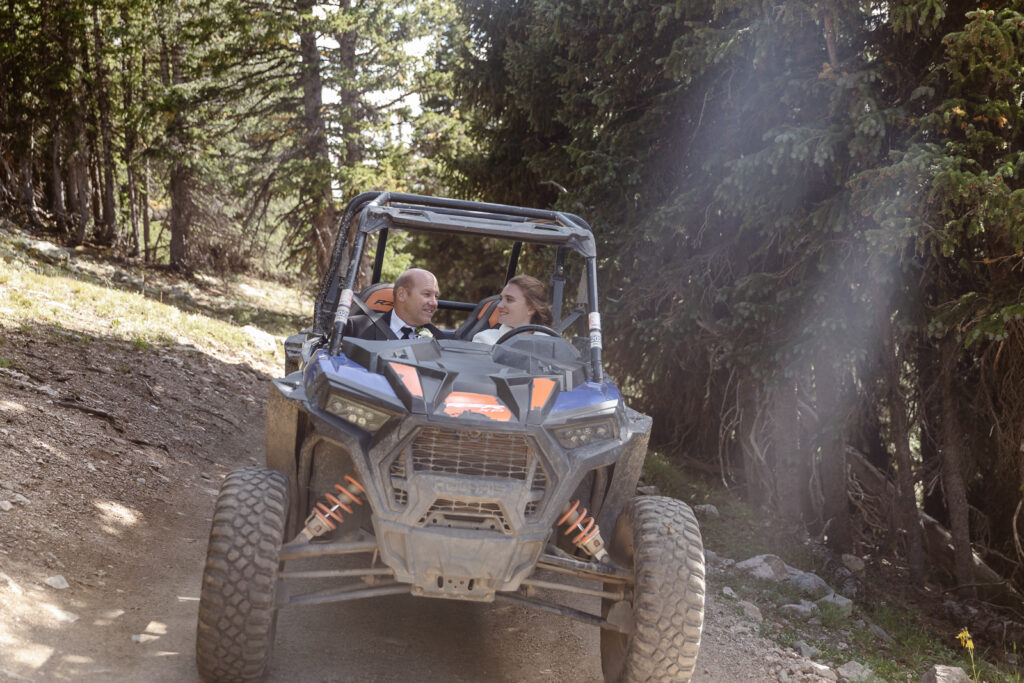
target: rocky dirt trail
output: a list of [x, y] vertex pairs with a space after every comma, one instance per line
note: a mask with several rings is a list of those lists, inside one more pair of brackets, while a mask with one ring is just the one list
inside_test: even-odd
[[[220, 361], [192, 350], [139, 351], [121, 343], [97, 341], [84, 345], [8, 331], [3, 355], [16, 358], [18, 369], [0, 372], [0, 500], [16, 500], [0, 517], [0, 679], [18, 681], [196, 681], [193, 646], [198, 593], [210, 515], [219, 482], [230, 469], [262, 460], [262, 426], [266, 371]], [[269, 681], [406, 681], [412, 671], [419, 681], [600, 681], [598, 632], [583, 625], [507, 605], [482, 605], [397, 597], [282, 613]], [[728, 603], [715, 596], [716, 579], [710, 575], [706, 630], [695, 681], [776, 680], [777, 663], [800, 658], [757, 636]]]
[[[220, 481], [234, 468], [263, 463], [263, 422], [267, 382], [283, 366], [281, 352], [198, 347], [181, 338], [172, 346], [103, 333], [142, 308], [132, 299], [130, 312], [98, 292], [62, 281], [50, 292], [53, 270], [10, 252], [7, 232], [0, 256], [15, 267], [0, 278], [5, 309], [0, 307], [0, 681], [195, 682], [194, 643], [199, 590], [211, 515]], [[595, 681], [601, 680], [598, 631], [568, 620], [506, 604], [485, 605], [400, 597], [286, 611], [280, 616], [275, 654], [267, 678], [271, 681]], [[182, 314], [205, 307], [222, 317], [234, 304], [229, 300], [197, 301], [177, 283], [158, 276], [138, 277], [116, 265], [77, 256], [46, 242], [28, 242], [32, 254], [95, 282], [181, 307]], [[761, 656], [750, 656], [748, 669], [732, 652], [733, 634], [719, 628], [715, 601], [711, 601], [699, 675], [706, 681], [761, 678]], [[158, 315], [178, 316], [174, 308], [163, 307]], [[214, 297], [224, 290], [205, 282]], [[25, 310], [44, 312], [42, 322]], [[33, 280], [21, 273], [46, 274]], [[78, 306], [78, 295], [91, 297]]]
[[[197, 603], [210, 516], [221, 478], [233, 468], [262, 462], [263, 403], [273, 364], [252, 359], [232, 362], [184, 346], [158, 350], [102, 338], [85, 339], [58, 329], [24, 331], [3, 326], [0, 353], [8, 362], [0, 375], [0, 681], [196, 681], [193, 651]], [[276, 650], [268, 678], [272, 681], [406, 681], [412, 672], [418, 681], [595, 681], [601, 678], [597, 630], [552, 616], [502, 604], [484, 605], [396, 597], [282, 613]], [[773, 644], [749, 636], [738, 638], [718, 621], [735, 618], [711, 599], [698, 681], [766, 680], [765, 655]]]

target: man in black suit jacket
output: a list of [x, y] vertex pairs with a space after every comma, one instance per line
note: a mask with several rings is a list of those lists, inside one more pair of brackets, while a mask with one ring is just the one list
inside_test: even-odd
[[438, 306], [439, 288], [435, 276], [427, 270], [414, 268], [402, 273], [395, 281], [393, 293], [394, 304], [393, 310], [380, 315], [356, 315], [349, 318], [343, 330], [343, 336], [374, 340], [416, 338], [416, 327], [427, 327], [435, 337], [445, 337], [445, 333], [428, 324]]

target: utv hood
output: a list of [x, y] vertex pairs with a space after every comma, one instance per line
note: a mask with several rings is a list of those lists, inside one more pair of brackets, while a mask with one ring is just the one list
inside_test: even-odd
[[341, 355], [333, 356], [320, 351], [306, 367], [305, 383], [310, 400], [339, 391], [395, 412], [481, 423], [489, 427], [540, 424], [550, 416], [560, 421], [581, 414], [612, 412], [622, 397], [611, 382], [587, 382], [587, 364], [579, 359], [579, 352], [563, 339], [537, 335], [522, 335], [497, 346], [453, 340], [424, 339], [389, 341], [345, 340]]

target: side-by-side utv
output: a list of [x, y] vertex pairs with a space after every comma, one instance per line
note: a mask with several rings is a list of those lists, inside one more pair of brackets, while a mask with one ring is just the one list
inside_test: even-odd
[[[266, 467], [247, 467], [228, 474], [217, 498], [202, 584], [197, 637], [197, 664], [207, 681], [254, 681], [261, 678], [271, 655], [278, 609], [399, 594], [480, 602], [509, 601], [600, 627], [602, 668], [608, 681], [689, 681], [695, 665], [703, 622], [704, 558], [699, 529], [691, 508], [677, 499], [635, 495], [650, 432], [651, 419], [630, 409], [602, 367], [602, 331], [597, 289], [597, 254], [591, 228], [579, 217], [561, 212], [386, 192], [358, 195], [348, 206], [316, 301], [312, 327], [286, 340], [286, 375], [270, 383], [266, 422]], [[355, 315], [379, 316], [392, 305], [392, 284], [381, 281], [388, 238], [400, 231], [420, 233], [427, 239], [507, 240], [505, 280], [515, 275], [525, 248], [534, 263], [549, 263], [554, 324], [511, 329], [493, 345], [471, 341], [476, 332], [496, 326], [497, 295], [470, 302], [441, 300], [438, 307], [460, 322], [435, 337], [378, 341], [343, 337], [346, 320]], [[289, 565], [319, 557], [317, 571], [290, 570]], [[559, 595], [595, 605], [592, 612], [558, 602]], [[442, 290], [452, 286], [448, 274], [437, 271]], [[377, 245], [371, 269], [363, 253]], [[580, 285], [565, 286], [570, 272]], [[501, 289], [501, 265], [493, 275]]]

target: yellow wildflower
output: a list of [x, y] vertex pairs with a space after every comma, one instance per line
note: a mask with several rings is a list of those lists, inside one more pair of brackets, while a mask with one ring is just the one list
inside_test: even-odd
[[973, 653], [974, 647], [973, 641], [971, 635], [965, 626], [957, 636], [958, 640], [960, 641], [961, 645]]

